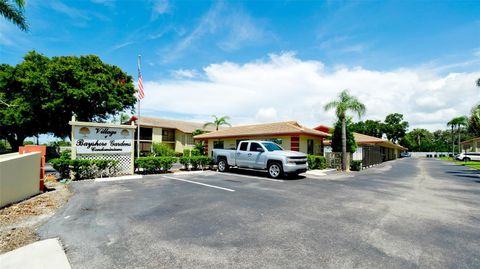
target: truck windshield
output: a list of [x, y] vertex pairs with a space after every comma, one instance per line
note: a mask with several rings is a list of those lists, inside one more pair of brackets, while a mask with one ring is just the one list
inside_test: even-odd
[[281, 147], [274, 143], [268, 142], [264, 142], [262, 143], [268, 151], [279, 151], [284, 150]]

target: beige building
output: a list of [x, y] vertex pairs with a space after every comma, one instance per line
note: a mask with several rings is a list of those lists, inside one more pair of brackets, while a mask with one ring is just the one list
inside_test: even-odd
[[465, 152], [479, 152], [480, 150], [480, 137], [478, 137], [464, 141], [460, 143], [462, 151]]
[[240, 141], [245, 140], [265, 140], [272, 141], [278, 144], [286, 150], [298, 151], [310, 154], [321, 155], [323, 140], [330, 134], [305, 127], [294, 121], [282, 122], [238, 126], [227, 128], [214, 132], [198, 135], [194, 137], [195, 141], [204, 141], [209, 156], [211, 156], [212, 149], [216, 148], [225, 149], [235, 149]]
[[[141, 152], [150, 152], [153, 143], [162, 143], [167, 145], [177, 152], [182, 152], [186, 148], [190, 149], [194, 147], [194, 142], [192, 133], [198, 129], [203, 129], [204, 123], [184, 121], [150, 117], [140, 116], [140, 146]], [[134, 121], [136, 122], [138, 118], [134, 115], [129, 122]], [[207, 127], [206, 131], [215, 131], [214, 127]], [[137, 145], [137, 134], [135, 134], [135, 145]]]

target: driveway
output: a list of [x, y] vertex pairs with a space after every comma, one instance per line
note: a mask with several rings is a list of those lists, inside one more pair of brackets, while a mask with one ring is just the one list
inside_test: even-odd
[[137, 180], [109, 182], [75, 182], [72, 187], [75, 193], [67, 205], [39, 230], [43, 238], [60, 237], [66, 248], [67, 255], [73, 268], [246, 268], [353, 268], [480, 268], [480, 178], [478, 172], [444, 162], [432, 160], [405, 159], [390, 162], [364, 171], [345, 175], [330, 175], [319, 178], [304, 177], [293, 180], [275, 181], [258, 174], [246, 173], [241, 174], [208, 172], [202, 174], [157, 176]]

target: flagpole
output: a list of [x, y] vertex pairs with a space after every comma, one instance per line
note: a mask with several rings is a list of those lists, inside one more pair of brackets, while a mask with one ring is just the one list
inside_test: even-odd
[[[141, 157], [140, 156], [140, 105], [141, 99], [138, 95], [138, 93], [137, 92], [138, 101], [138, 105], [137, 103], [138, 109], [138, 110], [137, 129], [137, 158]], [[141, 60], [141, 56], [139, 53], [137, 63], [138, 75], [138, 79], [140, 79], [140, 68]]]

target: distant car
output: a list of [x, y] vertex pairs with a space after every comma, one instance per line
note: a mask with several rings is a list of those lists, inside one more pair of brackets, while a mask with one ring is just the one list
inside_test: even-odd
[[461, 153], [456, 156], [456, 159], [462, 161], [480, 161], [480, 153], [478, 152], [469, 152], [465, 153]]
[[400, 158], [402, 158], [411, 157], [411, 153], [407, 152], [401, 152], [400, 154]]

